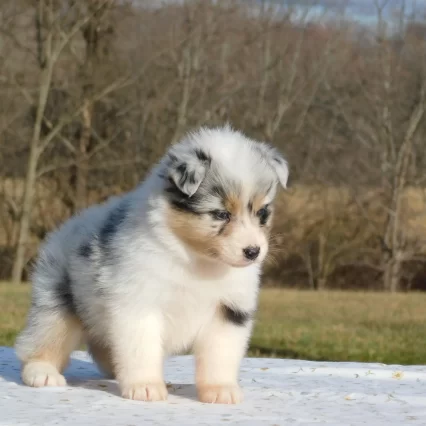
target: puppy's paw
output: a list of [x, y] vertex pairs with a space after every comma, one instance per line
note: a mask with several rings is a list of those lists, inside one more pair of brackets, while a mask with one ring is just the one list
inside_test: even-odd
[[165, 383], [133, 383], [135, 384], [125, 385], [121, 387], [121, 393], [123, 398], [142, 401], [163, 401], [167, 399], [168, 394]]
[[21, 376], [24, 383], [29, 386], [33, 387], [56, 386], [65, 386], [66, 382], [65, 377], [59, 373], [57, 369], [51, 364], [46, 362], [30, 362], [23, 367]]
[[197, 390], [198, 394], [198, 399], [202, 402], [206, 403], [227, 404], [237, 404], [243, 401], [243, 393], [238, 385], [208, 385], [199, 385]]

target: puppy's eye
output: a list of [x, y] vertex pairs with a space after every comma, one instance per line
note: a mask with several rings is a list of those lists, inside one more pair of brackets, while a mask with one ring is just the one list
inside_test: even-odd
[[212, 215], [214, 219], [222, 221], [229, 221], [231, 217], [231, 215], [228, 211], [224, 211], [216, 210], [212, 212]]
[[267, 207], [268, 206], [266, 206], [257, 211], [257, 215], [259, 218], [261, 226], [262, 225], [266, 224], [267, 221], [270, 214], [270, 212]]

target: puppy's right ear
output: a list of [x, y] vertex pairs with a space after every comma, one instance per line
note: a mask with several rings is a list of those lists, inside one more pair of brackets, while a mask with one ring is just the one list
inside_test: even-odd
[[206, 175], [211, 163], [211, 159], [209, 155], [199, 148], [196, 148], [189, 151], [173, 151], [169, 153], [170, 163], [168, 171], [168, 176], [171, 180], [181, 192], [190, 197], [195, 194]]

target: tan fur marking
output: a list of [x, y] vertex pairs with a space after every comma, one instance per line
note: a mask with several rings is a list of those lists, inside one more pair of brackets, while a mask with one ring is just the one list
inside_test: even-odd
[[251, 200], [253, 207], [253, 212], [254, 214], [264, 206], [265, 202], [266, 194], [257, 193]]
[[37, 351], [32, 354], [24, 361], [23, 366], [33, 362], [41, 361], [50, 363], [57, 368], [60, 373], [68, 366], [70, 353], [78, 347], [82, 340], [82, 324], [75, 316], [70, 316], [56, 320], [54, 327], [46, 331], [43, 341], [39, 343], [40, 345]]
[[239, 216], [241, 216], [244, 212], [244, 206], [242, 202], [236, 193], [230, 193], [224, 201], [224, 205], [226, 209], [231, 215], [231, 219], [229, 223], [225, 227], [221, 233], [220, 237], [225, 238], [229, 236], [233, 233], [234, 228]]
[[114, 369], [112, 358], [111, 350], [99, 343], [92, 341], [91, 340], [88, 344], [90, 354], [99, 367], [105, 374], [111, 378], [115, 378]]
[[243, 401], [243, 394], [240, 388], [237, 384], [233, 385], [212, 385], [200, 384], [197, 388], [197, 395], [200, 402], [211, 404], [211, 403], [220, 404], [237, 404]]
[[244, 207], [240, 199], [237, 194], [233, 193], [229, 194], [228, 194], [226, 199], [224, 200], [224, 204], [227, 211], [231, 213], [232, 216], [238, 216], [242, 214]]
[[205, 255], [214, 257], [217, 256], [219, 249], [215, 235], [216, 231], [214, 229], [210, 230], [208, 226], [204, 223], [200, 217], [170, 208], [168, 210], [168, 224], [178, 238], [184, 242], [194, 250]]
[[[179, 210], [169, 207], [167, 214], [167, 221], [170, 228], [178, 238], [196, 252], [202, 255], [212, 258], [220, 258], [226, 244], [226, 240], [234, 233], [236, 228], [241, 226], [241, 217], [248, 215], [248, 210], [247, 201], [243, 201], [239, 196], [237, 192], [231, 192], [223, 202], [226, 209], [231, 215], [231, 219], [229, 223], [215, 221], [208, 215], [198, 215]], [[254, 215], [258, 210], [264, 206], [266, 194], [258, 194], [252, 199], [254, 211], [250, 216], [250, 220], [255, 226], [259, 227], [259, 219]], [[269, 219], [267, 224], [261, 227], [261, 230], [267, 238], [270, 231], [271, 222]]]

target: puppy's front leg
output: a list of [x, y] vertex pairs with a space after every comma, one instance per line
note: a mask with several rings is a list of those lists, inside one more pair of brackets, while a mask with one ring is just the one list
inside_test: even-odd
[[123, 313], [113, 321], [112, 334], [112, 342], [115, 373], [118, 380], [122, 396], [129, 399], [149, 401], [167, 400], [167, 390], [164, 382], [163, 373], [164, 357], [162, 339], [162, 326], [161, 315], [154, 313], [145, 315], [141, 317], [136, 314]]
[[242, 392], [238, 384], [238, 378], [241, 361], [245, 354], [252, 327], [251, 313], [222, 305], [217, 310], [212, 322], [201, 332], [195, 344], [196, 370], [196, 378], [198, 397], [200, 401], [208, 403], [234, 404], [242, 401]]

